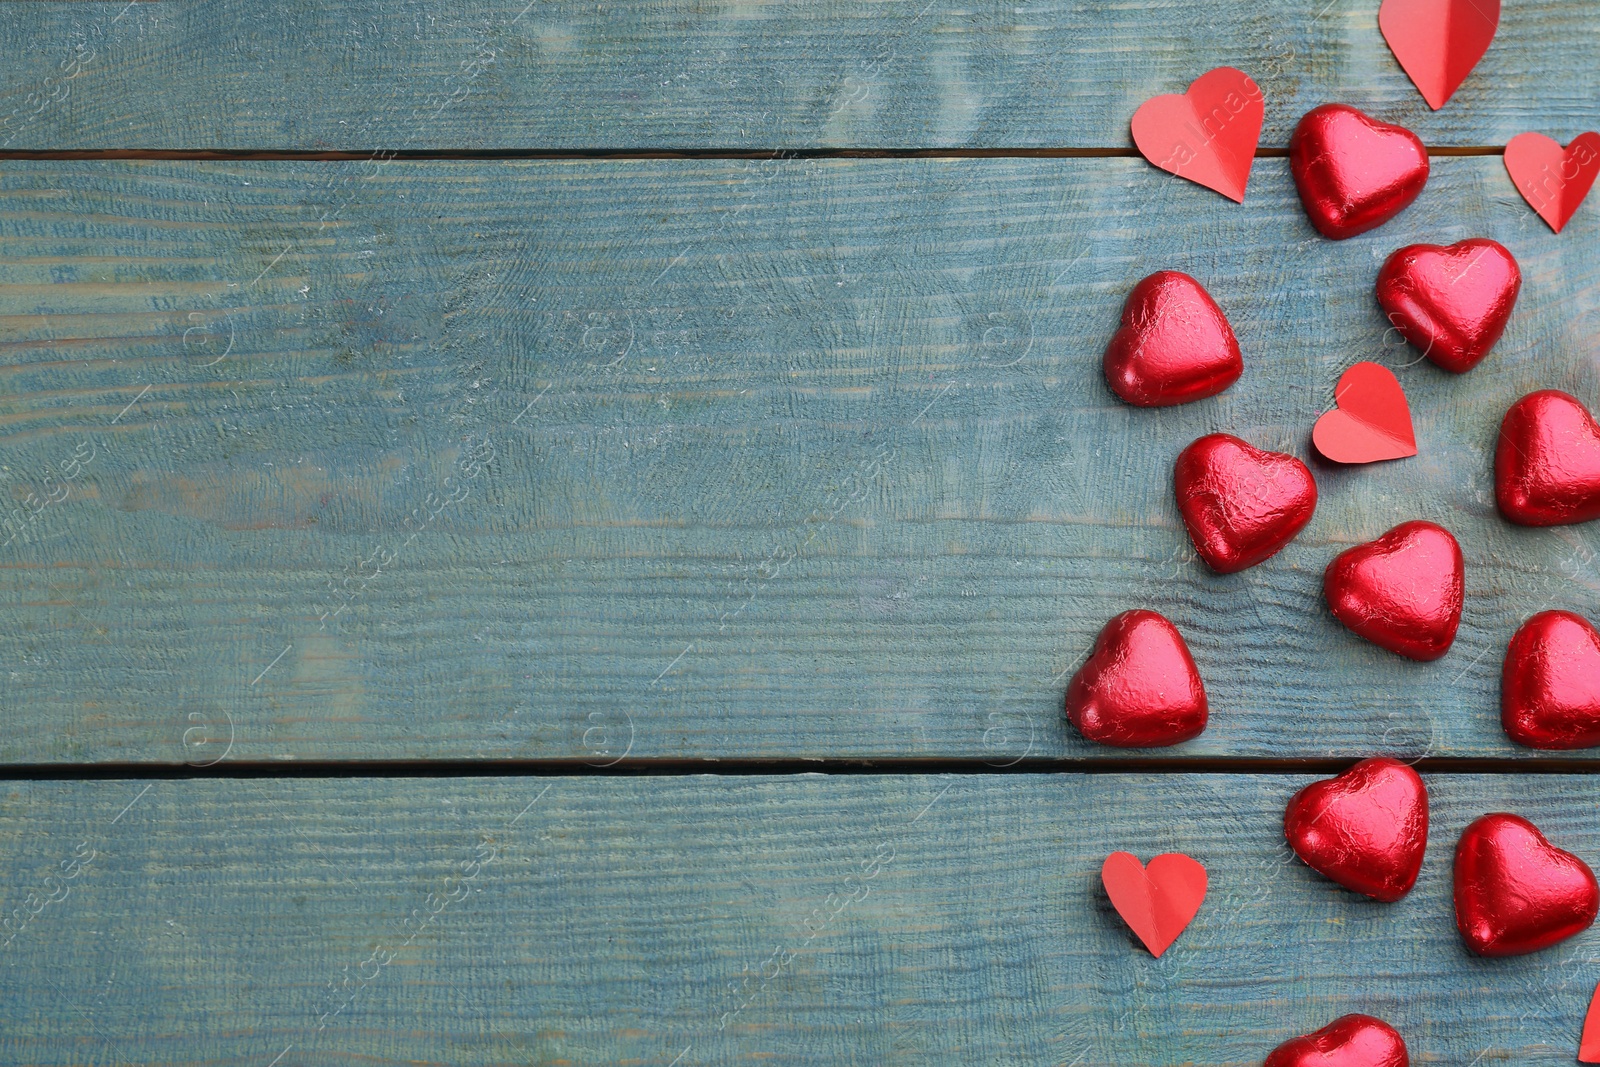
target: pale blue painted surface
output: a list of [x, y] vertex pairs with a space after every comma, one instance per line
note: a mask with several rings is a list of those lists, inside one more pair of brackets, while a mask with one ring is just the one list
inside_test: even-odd
[[[26, 893], [57, 894], [0, 951], [0, 1061], [36, 1064], [398, 1064], [902, 1064], [1257, 1065], [1276, 1043], [1353, 1010], [1378, 1014], [1402, 1030], [1415, 1062], [1571, 1064], [1594, 979], [1595, 930], [1534, 956], [1490, 961], [1470, 956], [1453, 929], [1449, 857], [1463, 825], [1486, 810], [1517, 810], [1590, 863], [1600, 860], [1592, 778], [1432, 776], [1433, 836], [1418, 888], [1398, 905], [1380, 905], [1332, 885], [1295, 860], [1281, 839], [1282, 804], [1305, 779], [1233, 776], [793, 777], [783, 778], [118, 782], [10, 785], [0, 806], [0, 859], [9, 871], [4, 907], [21, 908]], [[1159, 961], [1134, 942], [1098, 887], [1099, 863], [1112, 850], [1189, 852], [1209, 868], [1210, 892], [1194, 923]], [[78, 852], [78, 877], [46, 884]]]
[[1264, 144], [1283, 146], [1300, 114], [1337, 99], [1412, 126], [1432, 145], [1500, 145], [1529, 128], [1568, 138], [1597, 125], [1600, 53], [1592, 6], [1580, 0], [1507, 3], [1496, 42], [1445, 110], [1431, 112], [1379, 34], [1376, 0], [1159, 0], [1131, 5], [1059, 0], [965, 4], [942, 0], [818, 0], [812, 2], [664, 0], [644, 5], [552, 0], [475, 0], [446, 7], [417, 0], [344, 0], [316, 5], [235, 0], [183, 4], [59, 1], [4, 5], [0, 21], [15, 49], [0, 76], [0, 141], [6, 148], [349, 149], [566, 149], [858, 147], [1124, 147], [1133, 110], [1151, 95], [1180, 92], [1204, 71], [1228, 63], [1256, 77], [1268, 100]]
[[[1444, 158], [1419, 203], [1386, 228], [1340, 244], [1312, 233], [1280, 160], [1261, 160], [1243, 208], [1133, 160], [1049, 160], [390, 164], [367, 181], [363, 164], [16, 162], [0, 180], [0, 295], [6, 344], [0, 431], [11, 498], [62, 491], [0, 565], [6, 761], [429, 757], [962, 756], [1109, 754], [1079, 741], [1059, 714], [1065, 679], [1107, 617], [1135, 605], [1163, 610], [1189, 637], [1212, 697], [1213, 725], [1180, 755], [1516, 755], [1497, 722], [1503, 646], [1522, 619], [1552, 606], [1600, 616], [1591, 529], [1517, 529], [1493, 510], [1490, 451], [1501, 412], [1521, 394], [1550, 385], [1598, 400], [1596, 212], [1586, 208], [1559, 238], [1525, 211], [1496, 158]], [[1367, 357], [1404, 369], [1422, 454], [1363, 470], [1316, 466], [1322, 497], [1315, 520], [1286, 552], [1244, 575], [1215, 577], [1194, 559], [1170, 498], [1170, 463], [1188, 440], [1217, 429], [1299, 455], [1344, 366]], [[1336, 551], [1413, 517], [1440, 520], [1463, 541], [1468, 609], [1454, 650], [1433, 665], [1404, 661], [1346, 634], [1321, 604], [1320, 573]], [[1370, 291], [1378, 264], [1398, 244], [1494, 235], [1521, 258], [1527, 282], [1506, 338], [1469, 376], [1450, 376], [1394, 344]], [[1166, 266], [1199, 276], [1234, 320], [1247, 359], [1244, 379], [1220, 398], [1177, 409], [1133, 411], [1104, 388], [1098, 358], [1133, 282]], [[87, 446], [99, 449], [73, 483], [44, 481]]]

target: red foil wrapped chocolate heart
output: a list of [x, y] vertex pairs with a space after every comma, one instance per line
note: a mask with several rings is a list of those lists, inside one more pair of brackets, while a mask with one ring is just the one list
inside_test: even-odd
[[1197, 553], [1218, 573], [1233, 573], [1258, 564], [1281, 550], [1311, 520], [1317, 500], [1316, 484], [1307, 466], [1294, 456], [1258, 449], [1238, 438], [1224, 434], [1212, 434], [1197, 439], [1181, 452], [1174, 467], [1174, 487], [1178, 508]]
[[1600, 430], [1591, 414], [1574, 396], [1550, 388], [1532, 393], [1513, 403], [1502, 420], [1495, 457], [1495, 485], [1498, 508], [1509, 521], [1526, 526], [1545, 526], [1584, 522], [1600, 517]]
[[1446, 529], [1431, 522], [1413, 521], [1401, 524], [1375, 540], [1344, 551], [1327, 566], [1324, 578], [1325, 597], [1333, 614], [1353, 632], [1393, 652], [1419, 661], [1441, 658], [1453, 643], [1459, 624], [1464, 598], [1464, 562], [1458, 542]]
[[1468, 371], [1482, 359], [1503, 334], [1521, 288], [1521, 274], [1516, 260], [1505, 247], [1490, 239], [1469, 239], [1450, 246], [1410, 245], [1393, 252], [1379, 272], [1375, 296], [1392, 324], [1405, 339], [1439, 367], [1457, 373]]
[[1516, 632], [1509, 644], [1502, 671], [1502, 723], [1507, 736], [1521, 744], [1538, 749], [1573, 749], [1600, 745], [1600, 635], [1587, 620], [1571, 612], [1555, 610], [1535, 614]]
[[1307, 215], [1317, 230], [1329, 238], [1344, 239], [1371, 230], [1393, 218], [1417, 198], [1429, 177], [1429, 158], [1421, 140], [1408, 129], [1379, 121], [1345, 104], [1328, 104], [1309, 111], [1298, 124], [1289, 144], [1290, 168]]
[[1131, 610], [1114, 617], [1103, 628], [1090, 655], [1068, 685], [1065, 703], [1068, 720], [1088, 740], [1116, 747], [1152, 747], [1172, 745], [1193, 738], [1204, 730], [1208, 717], [1207, 699], [1201, 677], [1187, 646], [1177, 628], [1163, 616], [1148, 610]]
[[1363, 1014], [1349, 1014], [1316, 1031], [1290, 1040], [1279, 1046], [1266, 1059], [1264, 1067], [1409, 1067], [1408, 1050], [1399, 1032], [1381, 1020]]
[[1243, 363], [1237, 339], [1224, 313], [1198, 281], [1186, 274], [1166, 269], [1144, 278], [1130, 293], [1123, 309], [1121, 325], [1105, 351], [1103, 363], [1108, 384], [1121, 399], [1133, 405], [1148, 407], [1182, 404], [1216, 395], [1234, 383], [1242, 375]]
[[1400, 900], [1414, 886], [1423, 861], [1428, 835], [1428, 797], [1421, 778], [1411, 767], [1390, 758], [1374, 758], [1363, 761], [1337, 777], [1306, 786], [1291, 799], [1285, 811], [1284, 833], [1292, 849], [1309, 867], [1345, 887], [1386, 903]]
[[1600, 888], [1591, 869], [1581, 859], [1550, 844], [1531, 822], [1514, 814], [1496, 813], [1481, 817], [1464, 830], [1455, 853], [1454, 893], [1458, 930], [1469, 948], [1480, 955], [1495, 957], [1525, 954], [1548, 947], [1591, 926], [1600, 907]]

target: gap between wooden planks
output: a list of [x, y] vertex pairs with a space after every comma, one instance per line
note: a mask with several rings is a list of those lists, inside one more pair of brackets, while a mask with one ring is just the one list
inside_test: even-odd
[[[1245, 757], [1035, 757], [1009, 762], [988, 762], [972, 758], [828, 759], [763, 758], [721, 759], [634, 758], [603, 764], [561, 759], [241, 760], [205, 765], [115, 762], [94, 764], [28, 763], [0, 764], [0, 781], [382, 778], [642, 777], [827, 775], [831, 776], [961, 774], [965, 775], [1118, 774], [1229, 775], [1245, 774], [1290, 776], [1341, 773], [1370, 754], [1346, 757], [1271, 758]], [[1600, 774], [1600, 760], [1531, 756], [1511, 758], [1465, 757], [1426, 757], [1404, 761], [1424, 774], [1548, 775]]]
[[[960, 159], [967, 158], [1070, 159], [1139, 158], [1134, 148], [980, 148], [942, 147], [908, 149], [868, 148], [747, 149], [724, 148], [688, 149], [653, 148], [626, 150], [594, 149], [545, 150], [537, 149], [340, 150], [332, 151], [243, 149], [229, 150], [128, 149], [82, 150], [0, 150], [0, 160], [159, 160], [182, 161], [236, 160], [269, 161], [356, 161], [368, 159], [434, 161], [539, 160], [646, 160], [669, 159], [722, 160], [855, 159]], [[1427, 150], [1432, 157], [1475, 157], [1504, 155], [1504, 145], [1434, 147]], [[1288, 148], [1257, 148], [1255, 158], [1287, 158]]]

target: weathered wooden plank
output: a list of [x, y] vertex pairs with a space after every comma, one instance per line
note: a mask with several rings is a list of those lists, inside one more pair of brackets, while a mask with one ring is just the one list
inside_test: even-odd
[[350, 0], [314, 5], [217, 0], [205, 4], [95, 2], [5, 4], [0, 17], [13, 48], [0, 89], [0, 146], [13, 149], [499, 149], [879, 147], [1115, 147], [1129, 144], [1127, 124], [1136, 105], [1153, 94], [1180, 91], [1204, 70], [1231, 63], [1257, 77], [1269, 102], [1265, 145], [1283, 145], [1298, 116], [1320, 103], [1342, 99], [1412, 126], [1432, 145], [1497, 145], [1530, 128], [1568, 137], [1595, 126], [1600, 88], [1600, 45], [1586, 0], [1550, 0], [1506, 6], [1498, 39], [1448, 107], [1432, 113], [1396, 63], [1379, 33], [1373, 0], [1181, 0], [1121, 5], [1054, 0], [1027, 5], [919, 0], [702, 3], [692, 0], [616, 6], [561, 0], [462, 3], [444, 8], [414, 0]]
[[[1254, 197], [1243, 210], [1131, 160], [1032, 160], [393, 164], [371, 172], [360, 164], [24, 163], [0, 175], [0, 453], [14, 527], [0, 563], [2, 761], [482, 757], [973, 756], [1108, 754], [1080, 741], [1058, 710], [1065, 679], [1107, 617], [1134, 605], [1165, 611], [1188, 635], [1212, 695], [1212, 727], [1178, 753], [1250, 755], [1509, 755], [1496, 713], [1500, 652], [1521, 619], [1550, 606], [1600, 615], [1592, 530], [1512, 528], [1493, 510], [1489, 454], [1500, 413], [1523, 392], [1551, 385], [1597, 400], [1598, 212], [1584, 210], [1558, 239], [1521, 208], [1498, 160], [1448, 158], [1415, 208], [1376, 233], [1334, 244], [1313, 235], [1279, 159], [1258, 161]], [[1170, 499], [1170, 462], [1187, 441], [1216, 428], [1299, 453], [1341, 370], [1358, 357], [1405, 364], [1369, 291], [1379, 262], [1397, 244], [1484, 234], [1509, 244], [1527, 275], [1521, 306], [1497, 352], [1468, 376], [1406, 366], [1422, 456], [1364, 469], [1317, 468], [1323, 502], [1306, 534], [1274, 561], [1222, 578], [1195, 561]], [[1414, 516], [1445, 521], [1468, 556], [1468, 608], [1455, 650], [1434, 665], [1403, 661], [1349, 636], [1322, 607], [1319, 574], [1337, 550]], [[1223, 397], [1177, 410], [1133, 411], [1105, 390], [1097, 360], [1132, 283], [1163, 266], [1197, 274], [1234, 318], [1247, 356], [1246, 377]]]
[[[1596, 930], [1535, 956], [1489, 961], [1470, 956], [1455, 934], [1450, 895], [1451, 850], [1464, 824], [1488, 810], [1517, 810], [1592, 864], [1600, 859], [1592, 777], [1432, 777], [1433, 835], [1418, 887], [1400, 903], [1382, 906], [1331, 885], [1295, 860], [1281, 840], [1281, 811], [1298, 778], [1065, 776], [799, 778], [107, 782], [7, 784], [0, 807], [0, 860], [11, 928], [0, 951], [0, 1056], [13, 1063], [263, 1064], [770, 1063], [1258, 1064], [1277, 1042], [1353, 1010], [1381, 1015], [1405, 1033], [1415, 1062], [1571, 1063], [1594, 980]], [[1113, 850], [1189, 852], [1209, 868], [1210, 894], [1193, 924], [1163, 959], [1150, 959], [1111, 911], [1098, 884], [1099, 863]]]

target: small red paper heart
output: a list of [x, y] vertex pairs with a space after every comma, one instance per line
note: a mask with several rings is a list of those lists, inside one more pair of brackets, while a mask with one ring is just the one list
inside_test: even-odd
[[1600, 517], [1600, 426], [1577, 398], [1554, 389], [1537, 391], [1518, 400], [1507, 411], [1500, 428], [1495, 457], [1495, 485], [1498, 508], [1507, 520], [1524, 526], [1546, 526], [1586, 522]]
[[1464, 598], [1464, 562], [1458, 542], [1445, 528], [1429, 522], [1413, 521], [1400, 524], [1378, 539], [1344, 551], [1329, 564], [1324, 577], [1325, 596], [1333, 614], [1351, 631], [1401, 656], [1424, 661], [1439, 659], [1449, 650], [1458, 629]]
[[1088, 740], [1116, 747], [1153, 747], [1173, 745], [1197, 736], [1207, 725], [1208, 707], [1203, 683], [1190, 652], [1177, 628], [1163, 616], [1149, 610], [1133, 610], [1120, 614], [1108, 622], [1099, 635], [1090, 656], [1068, 684], [1065, 701], [1068, 720]]
[[1218, 192], [1237, 202], [1243, 202], [1264, 116], [1264, 96], [1255, 82], [1241, 70], [1222, 66], [1198, 77], [1183, 95], [1159, 95], [1148, 100], [1137, 109], [1131, 121], [1132, 137], [1141, 154], [1155, 166]]
[[1522, 625], [1510, 641], [1502, 672], [1502, 724], [1509, 738], [1521, 744], [1538, 749], [1573, 749], [1600, 745], [1600, 635], [1586, 619], [1571, 612], [1554, 610], [1537, 613]]
[[1500, 0], [1384, 0], [1379, 13], [1380, 28], [1397, 60], [1434, 111], [1443, 107], [1488, 49], [1497, 31], [1500, 14]]
[[1197, 913], [1206, 894], [1208, 879], [1204, 865], [1182, 853], [1169, 853], [1155, 856], [1145, 868], [1133, 854], [1120, 851], [1109, 854], [1102, 867], [1102, 881], [1113, 907], [1154, 956], [1159, 958], [1184, 930]]
[[1409, 1067], [1408, 1050], [1399, 1032], [1381, 1020], [1363, 1014], [1351, 1014], [1342, 1017], [1317, 1031], [1291, 1040], [1281, 1045], [1268, 1056], [1263, 1067]]
[[1317, 230], [1331, 239], [1346, 239], [1381, 225], [1409, 206], [1423, 190], [1429, 175], [1429, 158], [1421, 140], [1408, 129], [1379, 121], [1345, 104], [1328, 104], [1309, 111], [1298, 124], [1289, 144], [1290, 168], [1307, 215]]
[[1520, 955], [1548, 947], [1591, 926], [1600, 907], [1600, 886], [1585, 861], [1550, 844], [1532, 822], [1515, 815], [1495, 812], [1479, 818], [1464, 830], [1455, 853], [1454, 893], [1458, 930], [1469, 948], [1480, 955], [1494, 957]]
[[1375, 289], [1378, 302], [1401, 335], [1440, 368], [1457, 373], [1468, 371], [1488, 353], [1504, 331], [1520, 291], [1521, 273], [1514, 256], [1503, 246], [1490, 239], [1469, 239], [1447, 247], [1419, 244], [1404, 247], [1391, 254], [1378, 275]]
[[1600, 133], [1586, 132], [1574, 139], [1565, 149], [1556, 141], [1542, 134], [1530, 132], [1518, 135], [1509, 142], [1504, 153], [1504, 164], [1514, 184], [1522, 196], [1556, 233], [1560, 233], [1582, 204], [1600, 173]]
[[1198, 281], [1186, 274], [1168, 270], [1148, 275], [1129, 294], [1122, 313], [1121, 326], [1105, 351], [1103, 363], [1108, 384], [1121, 399], [1136, 406], [1164, 406], [1180, 404], [1216, 395], [1234, 383], [1242, 375], [1243, 363], [1237, 339], [1224, 313]]
[[1399, 900], [1412, 889], [1422, 866], [1428, 835], [1428, 796], [1421, 778], [1413, 769], [1391, 758], [1375, 758], [1362, 761], [1338, 777], [1310, 784], [1293, 796], [1286, 808], [1284, 833], [1294, 852], [1313, 869], [1345, 887], [1385, 903]]
[[1580, 1048], [1577, 1059], [1584, 1063], [1600, 1063], [1600, 986], [1597, 986], [1587, 1011], [1580, 1041]]
[[1418, 453], [1408, 403], [1398, 380], [1392, 372], [1379, 364], [1363, 361], [1355, 364], [1343, 373], [1335, 389], [1335, 408], [1322, 415], [1314, 425], [1312, 437], [1315, 447], [1326, 459], [1347, 464], [1365, 463], [1409, 457]]
[[1174, 473], [1175, 496], [1182, 519], [1198, 554], [1218, 573], [1233, 573], [1255, 565], [1277, 553], [1304, 528], [1313, 515], [1317, 498], [1316, 484], [1307, 466], [1294, 456], [1258, 449], [1237, 437], [1212, 433], [1193, 442], [1178, 456]]

